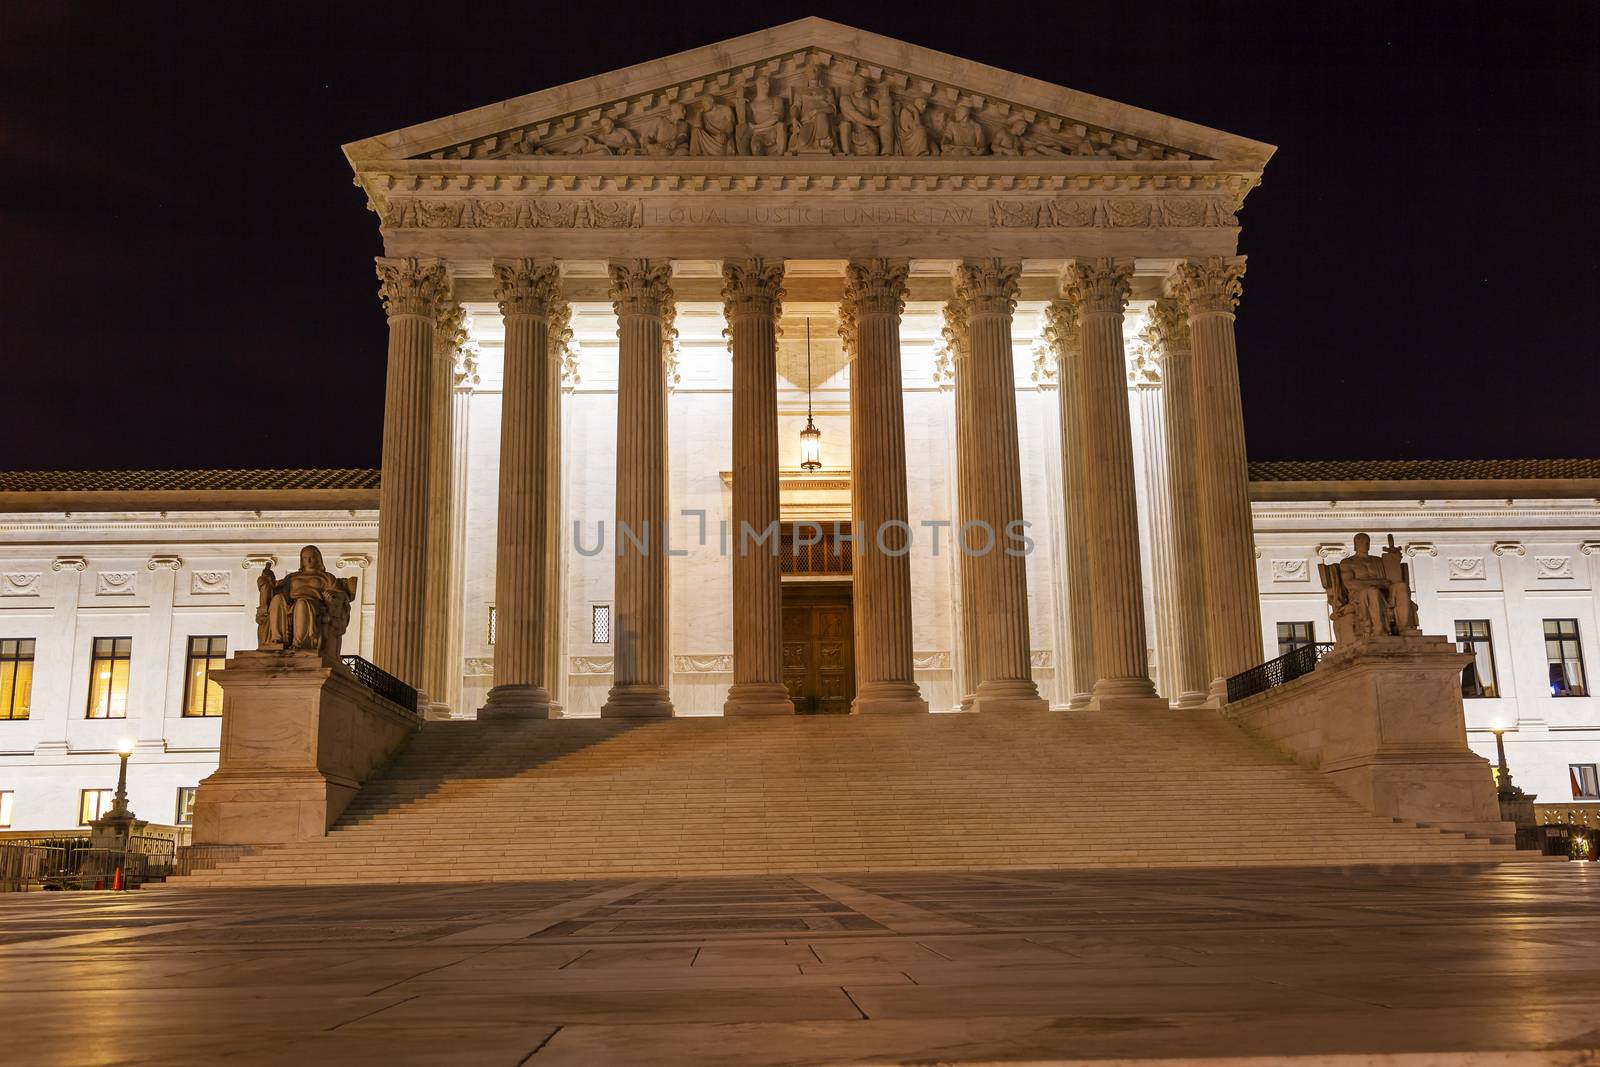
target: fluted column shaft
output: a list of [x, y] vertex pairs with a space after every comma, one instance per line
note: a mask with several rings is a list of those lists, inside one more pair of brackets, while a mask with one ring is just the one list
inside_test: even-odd
[[851, 449], [853, 466], [852, 513], [855, 541], [854, 590], [857, 690], [852, 709], [855, 713], [928, 711], [915, 680], [912, 643], [906, 458], [899, 327], [906, 291], [908, 261], [874, 258], [849, 263], [839, 329], [850, 361]]
[[1262, 662], [1259, 599], [1249, 498], [1247, 459], [1234, 332], [1234, 311], [1242, 291], [1244, 257], [1205, 257], [1180, 263], [1176, 278], [1179, 295], [1187, 311], [1192, 344], [1196, 406], [1195, 444], [1199, 529], [1206, 594], [1211, 698], [1225, 700], [1227, 678]]
[[494, 683], [479, 718], [547, 718], [553, 716], [546, 679], [548, 639], [547, 593], [551, 495], [549, 484], [549, 396], [555, 382], [549, 346], [549, 315], [559, 292], [559, 271], [554, 261], [515, 259], [493, 262], [497, 296], [505, 327], [496, 554], [496, 630]]
[[467, 477], [469, 466], [469, 427], [472, 392], [479, 383], [476, 346], [469, 342], [460, 352], [452, 373], [451, 456], [452, 468], [449, 512], [450, 541], [448, 635], [446, 659], [451, 669], [443, 699], [454, 709], [462, 709], [462, 660], [464, 617], [467, 516]]
[[551, 306], [549, 334], [551, 386], [549, 390], [547, 427], [549, 438], [547, 458], [550, 503], [547, 512], [549, 547], [546, 557], [546, 601], [545, 682], [553, 712], [561, 710], [565, 695], [567, 668], [565, 630], [567, 615], [563, 594], [567, 542], [564, 536], [564, 454], [563, 450], [564, 364], [572, 341], [571, 306], [559, 295]]
[[[957, 385], [954, 397], [955, 420], [956, 514], [951, 549], [957, 565], [960, 608], [959, 660], [962, 689], [958, 695], [962, 711], [972, 711], [976, 691], [982, 680], [982, 661], [975, 560], [961, 552], [959, 534], [964, 519], [976, 511], [975, 494], [979, 476], [976, 463], [978, 453], [971, 440], [975, 419], [964, 417], [964, 407], [971, 402]], [[967, 358], [970, 335], [967, 300], [954, 295], [944, 306], [942, 334], [953, 369], [962, 366]]]
[[1066, 515], [1066, 582], [1070, 695], [1069, 708], [1083, 708], [1089, 705], [1096, 676], [1091, 588], [1089, 578], [1089, 528], [1083, 448], [1078, 401], [1082, 388], [1080, 350], [1076, 303], [1063, 299], [1052, 302], [1046, 309], [1046, 337], [1054, 349], [1058, 364], [1058, 398], [1062, 443], [1062, 473]]
[[611, 294], [619, 328], [616, 505], [616, 557], [614, 591], [614, 683], [601, 714], [607, 717], [665, 717], [673, 714], [668, 685], [667, 509], [667, 394], [663, 356], [673, 307], [669, 263], [657, 260], [630, 260], [610, 264]]
[[429, 386], [428, 495], [428, 526], [426, 556], [423, 674], [419, 690], [419, 708], [427, 718], [448, 718], [450, 713], [449, 695], [452, 657], [450, 645], [451, 614], [452, 510], [455, 444], [453, 390], [456, 355], [465, 339], [463, 307], [445, 294], [436, 307]]
[[1136, 494], [1123, 339], [1123, 318], [1132, 270], [1131, 262], [1089, 258], [1068, 264], [1062, 283], [1078, 309], [1080, 346], [1078, 414], [1085, 469], [1085, 499], [1091, 537], [1088, 548], [1096, 670], [1091, 707], [1162, 707], [1148, 674]]
[[1174, 621], [1172, 678], [1167, 695], [1180, 706], [1195, 706], [1204, 702], [1209, 691], [1207, 624], [1196, 475], [1196, 409], [1194, 372], [1188, 321], [1176, 299], [1162, 298], [1152, 310], [1151, 337], [1161, 351], [1168, 476], [1170, 490], [1171, 578], [1169, 593]]
[[429, 452], [434, 321], [437, 302], [447, 285], [444, 268], [436, 259], [380, 258], [375, 262], [389, 327], [380, 501], [378, 584], [373, 655], [378, 665], [408, 684], [420, 685], [423, 681], [429, 496]]
[[973, 489], [966, 502], [972, 510], [960, 517], [958, 545], [974, 573], [981, 680], [974, 691], [973, 711], [1046, 709], [1031, 675], [1029, 621], [1018, 429], [1011, 328], [1022, 264], [992, 258], [966, 261], [957, 271], [956, 299], [965, 305], [969, 339], [956, 364], [957, 447], [966, 446], [971, 458], [961, 465]]
[[734, 681], [725, 704], [725, 714], [793, 714], [795, 709], [782, 680], [781, 563], [776, 551], [779, 504], [776, 367], [777, 322], [781, 312], [783, 263], [752, 259], [723, 264], [723, 298], [732, 355], [733, 475], [733, 631]]

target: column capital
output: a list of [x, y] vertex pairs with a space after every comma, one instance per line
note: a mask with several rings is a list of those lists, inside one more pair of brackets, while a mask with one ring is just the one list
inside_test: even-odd
[[785, 292], [782, 286], [785, 270], [783, 261], [759, 258], [723, 261], [722, 269], [724, 284], [721, 294], [724, 304], [725, 317], [731, 323], [732, 319], [750, 317], [775, 320], [781, 315], [781, 305]]
[[1080, 316], [1086, 314], [1123, 314], [1129, 298], [1134, 264], [1131, 260], [1097, 257], [1067, 260], [1060, 277], [1061, 294], [1067, 299], [1078, 305]]
[[434, 315], [434, 353], [436, 357], [448, 360], [453, 364], [468, 338], [466, 327], [466, 312], [464, 306], [447, 293], [441, 293], [436, 303]]
[[1246, 260], [1244, 256], [1214, 256], [1188, 259], [1178, 264], [1171, 279], [1172, 287], [1190, 315], [1207, 314], [1225, 314], [1232, 315], [1242, 295], [1242, 278], [1245, 272]]
[[[1078, 355], [1080, 340], [1078, 318], [1078, 306], [1075, 300], [1070, 298], [1061, 298], [1048, 302], [1043, 313], [1043, 336], [1054, 351], [1058, 364]], [[1064, 388], [1065, 380], [1061, 379]]]
[[183, 566], [183, 559], [175, 555], [154, 555], [147, 560], [147, 569], [153, 571], [164, 569], [175, 571]]
[[956, 269], [954, 278], [956, 293], [967, 303], [967, 316], [991, 314], [1008, 316], [1014, 312], [1020, 289], [1021, 262], [994, 258], [965, 259]]
[[457, 392], [470, 392], [480, 384], [479, 365], [479, 344], [469, 337], [455, 353], [452, 369], [453, 386]]
[[885, 315], [897, 318], [902, 314], [908, 289], [909, 259], [874, 257], [849, 262], [847, 266], [843, 297], [840, 306], [839, 333], [848, 356], [854, 358], [856, 348], [857, 324], [860, 318], [870, 315]]
[[611, 283], [609, 294], [616, 316], [638, 315], [654, 317], [670, 317], [673, 312], [674, 295], [671, 286], [671, 266], [668, 260], [633, 259], [610, 261], [608, 266]]
[[548, 330], [548, 357], [565, 371], [566, 363], [574, 342], [574, 332], [572, 328], [572, 307], [565, 297], [558, 293], [550, 303]]
[[1185, 313], [1181, 301], [1175, 298], [1163, 297], [1154, 302], [1148, 311], [1145, 323], [1139, 334], [1140, 340], [1159, 351], [1163, 360], [1189, 355], [1192, 349], [1192, 343], [1188, 317]]
[[375, 262], [377, 276], [380, 282], [379, 295], [389, 320], [404, 316], [433, 318], [437, 300], [448, 287], [448, 279], [443, 262], [433, 258], [403, 257], [398, 258], [376, 257]]
[[950, 358], [957, 361], [964, 360], [970, 353], [970, 322], [969, 313], [970, 303], [958, 292], [945, 302], [941, 310], [942, 317], [941, 338]]
[[554, 260], [541, 258], [518, 258], [492, 261], [496, 289], [494, 294], [503, 316], [522, 316], [545, 317], [549, 315], [552, 302], [560, 297], [560, 270]]

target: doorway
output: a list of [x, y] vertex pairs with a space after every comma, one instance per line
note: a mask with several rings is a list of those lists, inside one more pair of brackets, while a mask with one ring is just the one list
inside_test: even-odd
[[782, 614], [783, 626], [783, 680], [799, 714], [849, 714], [855, 691], [853, 644], [852, 589], [849, 581], [788, 581], [783, 584]]

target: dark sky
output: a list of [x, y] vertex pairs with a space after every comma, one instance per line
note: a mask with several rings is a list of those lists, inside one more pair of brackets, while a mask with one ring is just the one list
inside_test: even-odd
[[1242, 250], [1251, 257], [1237, 332], [1252, 458], [1557, 457], [1600, 454], [1594, 420], [1600, 393], [1600, 211], [1594, 192], [1600, 124], [1600, 21], [1595, 4], [1033, 4], [936, 14], [935, 6], [602, 4], [73, 4], [11, 0], [0, 7], [0, 460], [5, 469], [165, 466], [367, 466], [379, 462], [385, 329], [371, 264], [380, 236], [339, 150], [340, 144], [813, 13], [1280, 146], [1243, 213]]

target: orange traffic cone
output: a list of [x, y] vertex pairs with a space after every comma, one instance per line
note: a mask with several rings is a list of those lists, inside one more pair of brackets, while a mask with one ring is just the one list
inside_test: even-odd
[[124, 889], [124, 875], [122, 867], [118, 867], [115, 872], [112, 889], [115, 891], [120, 891]]

